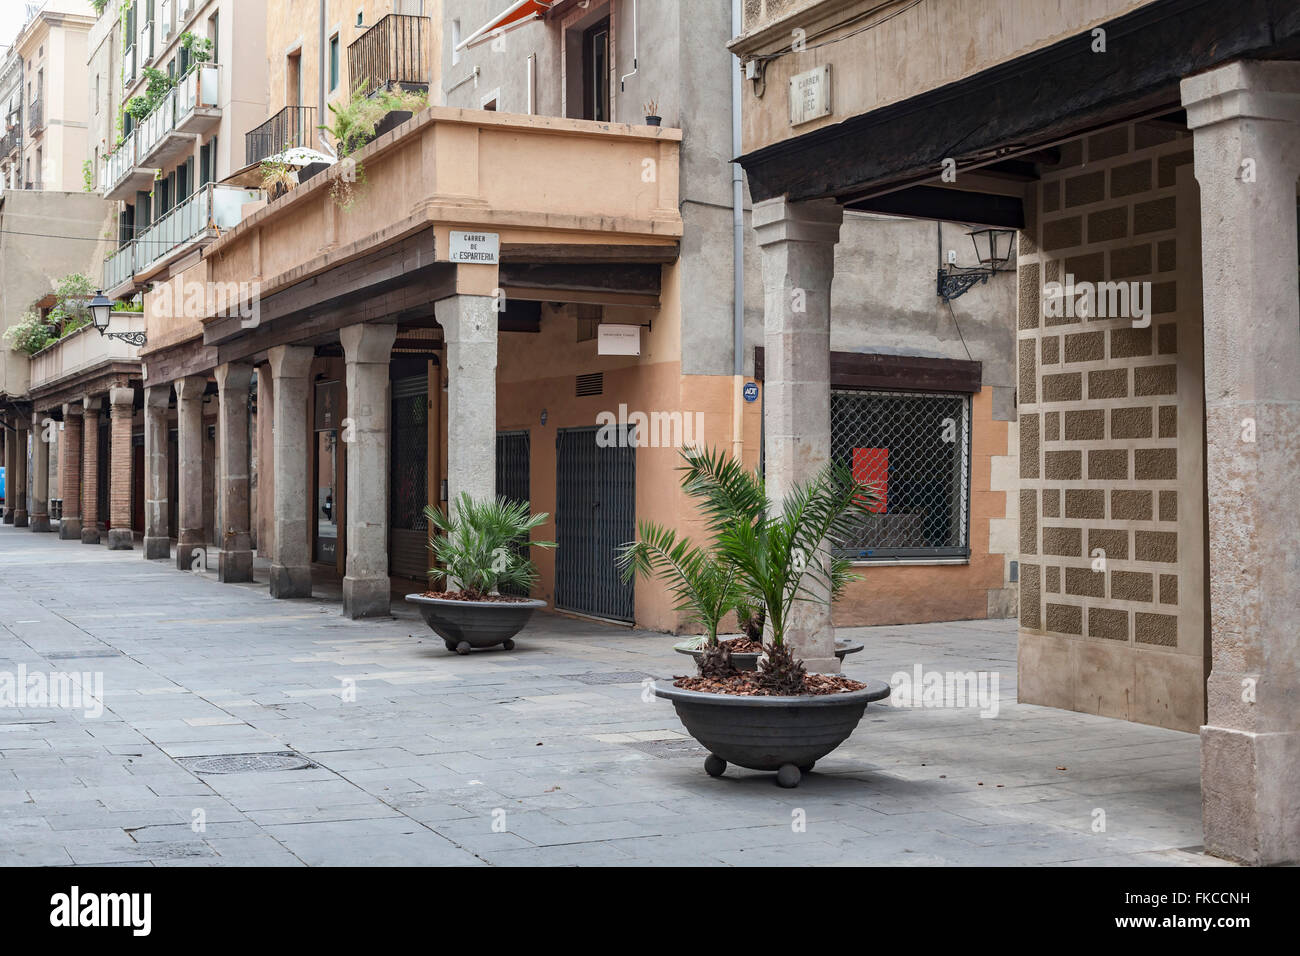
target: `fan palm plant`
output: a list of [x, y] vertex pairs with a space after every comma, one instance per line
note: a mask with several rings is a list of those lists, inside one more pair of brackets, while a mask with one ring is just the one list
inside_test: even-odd
[[550, 520], [548, 513], [530, 514], [528, 503], [501, 497], [477, 501], [462, 492], [451, 514], [429, 506], [423, 511], [430, 524], [429, 548], [437, 565], [428, 572], [431, 579], [442, 580], [447, 589], [458, 588], [467, 599], [476, 600], [497, 594], [502, 586], [528, 591], [537, 578], [536, 567], [522, 552], [522, 546], [552, 548], [556, 542], [530, 540], [531, 531]]

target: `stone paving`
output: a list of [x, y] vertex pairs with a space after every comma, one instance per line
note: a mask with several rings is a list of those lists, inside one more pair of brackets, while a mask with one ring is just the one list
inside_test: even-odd
[[[703, 752], [684, 733], [668, 701], [643, 699], [643, 678], [686, 673], [691, 665], [666, 636], [545, 614], [537, 617], [514, 651], [451, 655], [405, 606], [395, 606], [396, 619], [347, 622], [324, 588], [311, 600], [274, 601], [264, 583], [222, 586], [211, 576], [5, 526], [0, 531], [0, 674], [76, 672], [90, 689], [102, 677], [102, 715], [92, 700], [77, 709], [0, 705], [0, 865], [744, 865], [748, 864], [1219, 865], [1200, 851], [1198, 740], [1194, 735], [1015, 703], [1015, 622], [995, 621], [842, 630], [868, 645], [845, 665], [850, 677], [889, 679], [897, 670], [986, 671], [999, 674], [998, 714], [981, 719], [978, 709], [871, 706], [855, 734], [792, 791], [776, 788], [771, 775], [730, 768], [721, 780], [703, 773]], [[314, 765], [304, 770], [198, 773], [187, 759], [221, 754], [302, 754]]]

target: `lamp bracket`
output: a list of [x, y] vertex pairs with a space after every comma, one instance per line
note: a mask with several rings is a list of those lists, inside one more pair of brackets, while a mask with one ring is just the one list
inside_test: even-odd
[[994, 270], [982, 268], [975, 268], [970, 270], [952, 271], [942, 269], [938, 270], [937, 283], [937, 294], [946, 302], [961, 296], [976, 284], [986, 282]]

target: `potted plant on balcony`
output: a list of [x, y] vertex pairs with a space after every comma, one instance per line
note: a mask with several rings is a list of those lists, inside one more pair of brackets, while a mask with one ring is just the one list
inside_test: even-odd
[[[890, 687], [882, 681], [857, 682], [839, 675], [809, 674], [785, 642], [787, 626], [796, 601], [832, 601], [851, 578], [848, 561], [833, 554], [833, 545], [854, 530], [858, 521], [874, 516], [875, 490], [858, 482], [844, 465], [830, 464], [811, 480], [794, 485], [777, 510], [769, 508], [761, 479], [722, 454], [705, 452], [692, 456], [683, 485], [700, 503], [715, 537], [716, 561], [733, 568], [743, 591], [761, 604], [771, 636], [756, 672], [736, 671], [722, 648], [705, 653], [698, 677], [675, 678], [671, 686], [656, 685], [655, 695], [671, 700], [686, 730], [711, 752], [704, 765], [710, 776], [721, 776], [729, 762], [752, 769], [777, 771], [778, 785], [796, 787], [804, 773], [852, 733], [869, 702], [888, 696]], [[751, 520], [756, 502], [764, 502], [761, 518]]]
[[530, 540], [530, 532], [550, 519], [546, 512], [531, 516], [527, 502], [515, 502], [502, 498], [478, 501], [462, 493], [450, 514], [427, 506], [424, 513], [430, 524], [429, 547], [436, 564], [429, 572], [430, 579], [442, 582], [443, 590], [407, 595], [406, 600], [416, 605], [427, 625], [442, 638], [448, 650], [467, 655], [471, 649], [502, 645], [507, 651], [514, 648], [514, 636], [525, 626], [534, 611], [546, 602], [501, 593], [502, 587], [527, 592], [538, 576], [534, 564], [521, 552], [524, 546], [552, 548], [555, 542]]
[[331, 191], [334, 202], [346, 210], [356, 201], [359, 186], [365, 182], [365, 173], [362, 163], [354, 159], [353, 154], [372, 141], [409, 119], [427, 105], [427, 95], [417, 92], [382, 90], [370, 96], [363, 94], [370, 84], [362, 77], [353, 91], [350, 101], [344, 105], [329, 104], [333, 122], [317, 127], [332, 138], [342, 169], [334, 179]]
[[652, 98], [644, 104], [645, 121], [645, 125], [657, 127], [661, 125], [662, 118], [658, 113], [658, 101]]

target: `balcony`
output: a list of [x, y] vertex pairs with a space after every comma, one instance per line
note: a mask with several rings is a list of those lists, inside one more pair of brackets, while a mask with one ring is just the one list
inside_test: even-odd
[[104, 198], [110, 200], [121, 200], [131, 198], [136, 192], [151, 189], [158, 169], [143, 166], [139, 159], [139, 142], [140, 130], [136, 129], [126, 136], [121, 146], [108, 156], [100, 180], [100, 191]]
[[30, 134], [35, 134], [44, 128], [43, 101], [38, 97], [28, 106], [28, 130]]
[[315, 148], [315, 107], [284, 107], [264, 123], [246, 133], [246, 165], [252, 165], [288, 147], [299, 147]]
[[136, 49], [138, 53], [139, 63], [142, 68], [151, 64], [155, 55], [154, 44], [154, 21], [150, 20], [142, 24], [139, 31], [138, 42]]
[[103, 288], [111, 297], [119, 297], [132, 291], [133, 284], [148, 278], [178, 255], [188, 251], [196, 244], [214, 239], [223, 231], [238, 225], [242, 219], [244, 206], [262, 199], [261, 191], [216, 184], [208, 184], [166, 213], [134, 239], [105, 259]]
[[129, 89], [135, 80], [137, 69], [136, 49], [133, 43], [125, 49], [123, 53], [123, 79], [124, 89]]
[[174, 5], [172, 0], [162, 0], [160, 7], [160, 16], [158, 22], [160, 39], [164, 41], [168, 40], [172, 35], [174, 31], [174, 22], [172, 14], [172, 9]]
[[198, 134], [206, 131], [220, 123], [221, 111], [217, 104], [219, 89], [219, 66], [212, 64], [196, 64], [141, 123], [139, 130], [139, 155], [141, 164], [158, 168], [165, 168], [191, 151]]
[[[118, 363], [137, 363], [139, 348], [116, 338], [110, 338], [97, 334], [92, 326], [86, 326], [75, 331], [33, 355], [30, 361], [30, 388], [34, 391], [54, 388], [65, 382], [73, 382], [76, 378], [94, 370]], [[145, 332], [143, 312], [114, 312], [111, 321], [113, 331]]]
[[21, 148], [22, 142], [22, 131], [20, 125], [16, 124], [8, 129], [0, 138], [0, 158], [7, 158], [13, 153]]
[[431, 21], [427, 17], [389, 14], [351, 43], [347, 49], [350, 81], [358, 95], [367, 96], [378, 90], [396, 86], [408, 90], [427, 90], [430, 77], [430, 59], [427, 48], [432, 39]]

